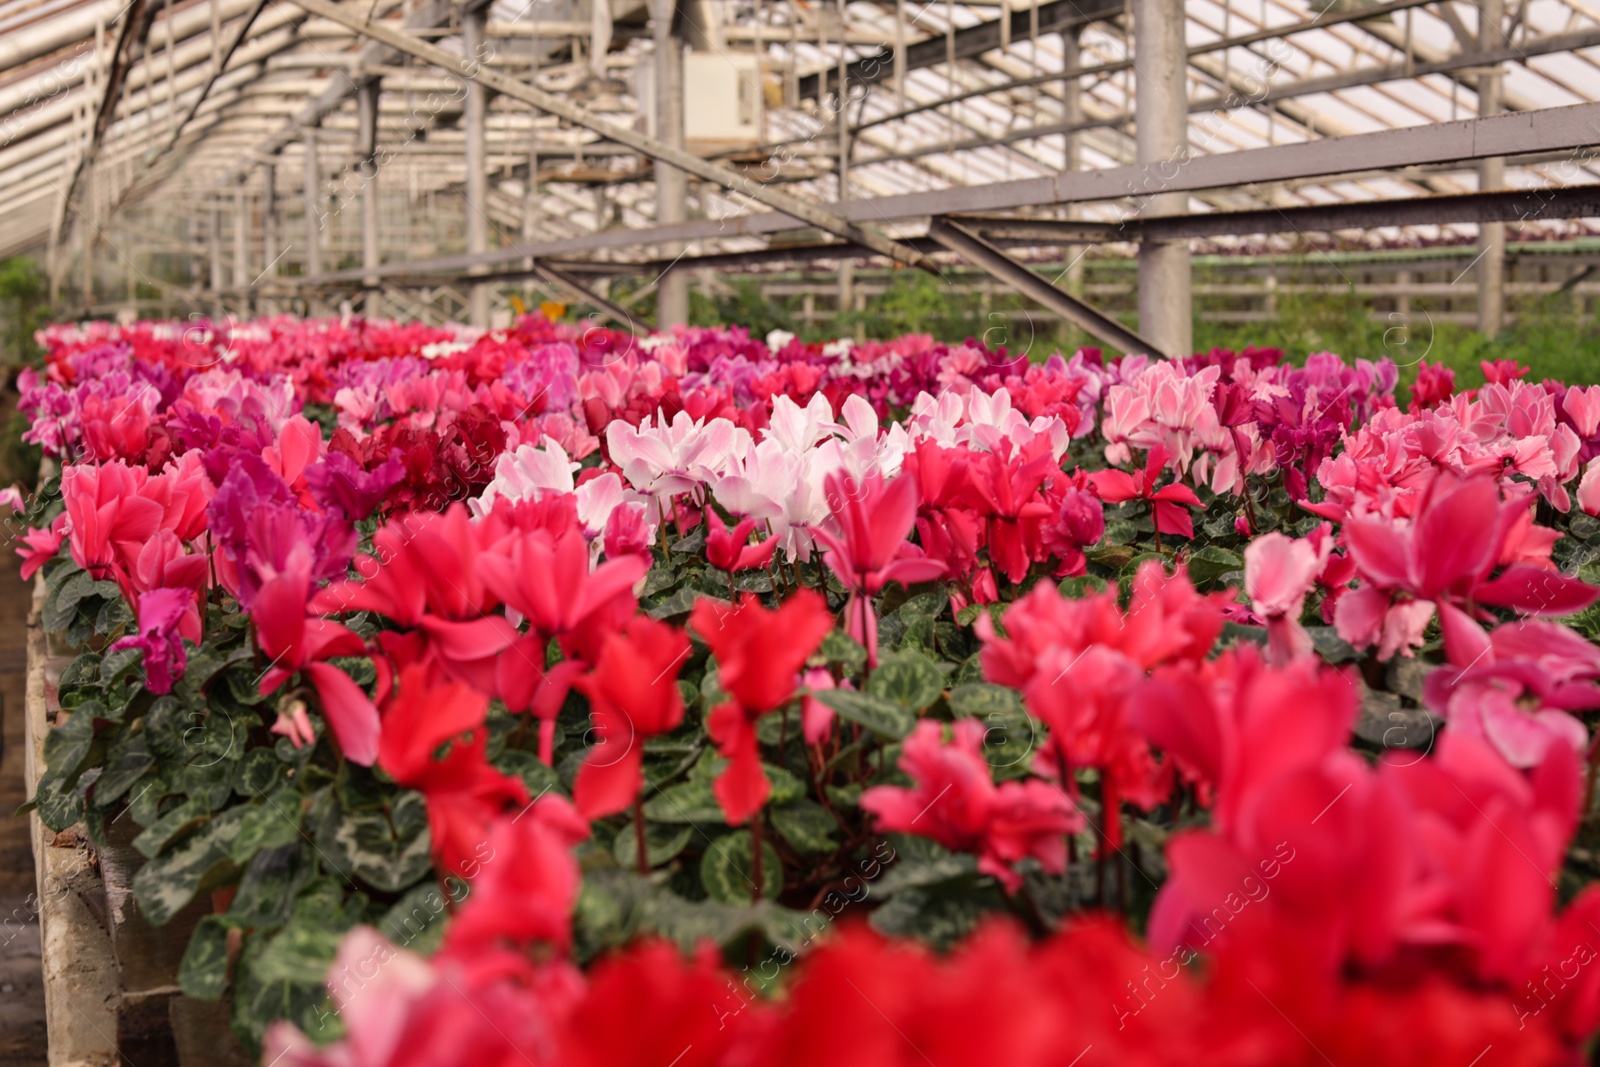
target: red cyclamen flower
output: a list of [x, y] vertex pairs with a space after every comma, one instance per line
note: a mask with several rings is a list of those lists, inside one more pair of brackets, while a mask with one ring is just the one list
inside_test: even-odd
[[758, 523], [755, 518], [747, 518], [740, 522], [730, 531], [717, 513], [708, 506], [705, 511], [707, 523], [706, 548], [708, 561], [720, 570], [731, 572], [767, 566], [777, 546], [777, 539], [770, 538], [751, 546], [746, 542]]
[[761, 763], [754, 723], [757, 718], [789, 701], [796, 689], [799, 669], [835, 623], [821, 594], [803, 587], [774, 611], [766, 610], [752, 593], [743, 594], [737, 608], [705, 597], [698, 601], [691, 616], [691, 626], [717, 657], [719, 684], [732, 698], [711, 711], [706, 721], [709, 734], [729, 764], [712, 788], [730, 824], [741, 825], [760, 809], [772, 789]]
[[1158, 445], [1150, 449], [1145, 467], [1131, 474], [1117, 470], [1096, 471], [1088, 476], [1101, 499], [1108, 503], [1118, 503], [1137, 498], [1149, 502], [1157, 532], [1193, 538], [1193, 521], [1185, 506], [1198, 507], [1203, 505], [1192, 489], [1178, 482], [1157, 489], [1168, 454], [1166, 449]]
[[595, 670], [577, 683], [590, 698], [592, 721], [600, 742], [591, 748], [575, 779], [573, 794], [578, 811], [590, 820], [623, 810], [634, 802], [642, 787], [643, 740], [678, 728], [685, 709], [676, 678], [691, 648], [683, 631], [645, 616], [635, 616], [622, 633], [607, 635]]

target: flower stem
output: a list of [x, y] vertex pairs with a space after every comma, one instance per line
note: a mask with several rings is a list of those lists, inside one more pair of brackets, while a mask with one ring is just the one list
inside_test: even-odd
[[762, 893], [764, 878], [764, 855], [761, 812], [757, 812], [751, 824], [753, 892], [752, 901], [759, 902], [762, 898]]
[[1600, 738], [1591, 743], [1588, 761], [1588, 769], [1580, 818], [1586, 818], [1591, 814], [1596, 789], [1597, 777], [1600, 773]]
[[641, 796], [636, 802], [634, 809], [634, 824], [636, 836], [637, 870], [640, 875], [648, 875], [650, 868], [648, 860], [646, 827], [643, 809], [643, 799]]

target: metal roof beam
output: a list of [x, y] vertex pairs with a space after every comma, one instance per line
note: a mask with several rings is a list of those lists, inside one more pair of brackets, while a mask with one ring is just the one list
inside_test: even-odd
[[667, 145], [636, 130], [599, 117], [562, 97], [486, 69], [472, 59], [457, 56], [383, 24], [368, 22], [328, 0], [294, 0], [301, 8], [347, 25], [381, 43], [481, 84], [484, 88], [524, 102], [668, 164], [680, 170], [725, 187], [755, 203], [759, 203], [797, 219], [863, 245], [900, 262], [923, 266], [926, 257], [866, 226], [848, 220], [822, 206], [758, 184], [736, 171]]
[[1057, 288], [1027, 266], [1012, 259], [989, 242], [947, 218], [935, 217], [930, 222], [929, 237], [1016, 291], [1126, 354], [1147, 354], [1161, 358], [1167, 356], [1150, 341], [1084, 302]]
[[1185, 215], [1146, 219], [1130, 219], [1125, 224], [964, 216], [956, 221], [984, 237], [1066, 244], [1114, 241], [1163, 240], [1296, 232], [1330, 233], [1338, 230], [1496, 222], [1525, 222], [1541, 219], [1600, 218], [1600, 184], [1544, 189], [1521, 189], [1321, 205]]
[[[1035, 8], [1018, 8], [1009, 11], [1009, 33], [997, 19], [956, 31], [951, 35], [940, 34], [906, 45], [904, 66], [907, 71], [943, 64], [949, 57], [947, 45], [953, 45], [955, 59], [969, 58], [1000, 47], [1003, 41], [1029, 37]], [[1037, 5], [1038, 33], [1058, 33], [1073, 27], [1121, 16], [1125, 9], [1123, 0], [1054, 0]], [[869, 85], [892, 77], [895, 67], [892, 42], [884, 42], [880, 49], [848, 64], [845, 76], [847, 86]], [[798, 78], [799, 98], [820, 98], [838, 87], [838, 68], [834, 67]]]
[[[1474, 161], [1486, 157], [1589, 149], [1600, 141], [1600, 102], [1407, 129], [1391, 130], [1191, 158], [1172, 162], [1170, 175], [1160, 166], [1133, 165], [853, 201], [831, 206], [849, 218], [889, 220], [1135, 198], [1157, 192], [1181, 192], [1400, 168], [1431, 163]], [[423, 261], [382, 265], [377, 274], [387, 276], [463, 271], [470, 266], [498, 265], [518, 260], [682, 241], [725, 239], [803, 229], [805, 225], [779, 213], [738, 215], [635, 230], [598, 232], [569, 239], [496, 249], [478, 256], [445, 256]], [[304, 279], [310, 285], [353, 280], [363, 271], [341, 271]]]

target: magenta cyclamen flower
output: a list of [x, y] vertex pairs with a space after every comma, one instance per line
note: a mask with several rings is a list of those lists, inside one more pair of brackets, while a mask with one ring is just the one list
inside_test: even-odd
[[398, 453], [391, 454], [385, 462], [367, 471], [345, 453], [330, 451], [317, 463], [305, 469], [306, 483], [314, 499], [324, 508], [341, 513], [351, 521], [361, 521], [371, 515], [392, 488], [404, 479], [405, 472]]
[[178, 632], [179, 623], [193, 602], [193, 593], [187, 588], [158, 588], [140, 594], [138, 604], [138, 633], [113, 642], [112, 649], [138, 648], [142, 652], [145, 677], [144, 686], [153, 694], [161, 695], [169, 693], [186, 668], [186, 652]]

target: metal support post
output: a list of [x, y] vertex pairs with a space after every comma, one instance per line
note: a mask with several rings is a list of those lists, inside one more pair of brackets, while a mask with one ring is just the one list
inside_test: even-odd
[[[1135, 28], [1136, 112], [1136, 152], [1144, 180], [1137, 192], [1140, 216], [1150, 217], [1183, 213], [1188, 198], [1180, 193], [1162, 191], [1167, 181], [1188, 161], [1187, 57], [1184, 33], [1187, 22], [1182, 0], [1132, 0]], [[1165, 352], [1176, 358], [1192, 352], [1192, 308], [1190, 256], [1186, 241], [1140, 243], [1138, 258], [1138, 303], [1140, 331]]]
[[[466, 82], [463, 120], [465, 128], [465, 222], [467, 251], [469, 255], [485, 253], [488, 247], [488, 220], [489, 216], [486, 130], [488, 95], [482, 83], [474, 79]], [[462, 35], [467, 61], [476, 63], [485, 50], [487, 7], [474, 5], [462, 12]], [[490, 319], [490, 288], [486, 282], [474, 282], [470, 286], [468, 316], [471, 325], [487, 329]]]
[[[1504, 223], [1492, 222], [1479, 225], [1479, 258], [1477, 269], [1479, 330], [1486, 336], [1493, 337], [1501, 332], [1504, 322], [1504, 280], [1506, 235]], [[1503, 45], [1504, 0], [1480, 0], [1480, 15], [1477, 42], [1479, 51], [1489, 53]], [[1483, 69], [1478, 76], [1477, 85], [1480, 117], [1497, 115], [1503, 112], [1503, 69], [1496, 63]], [[1504, 157], [1492, 157], [1480, 160], [1478, 170], [1478, 187], [1480, 191], [1499, 189], [1505, 184]]]
[[[656, 137], [663, 145], [681, 152], [684, 145], [684, 76], [683, 43], [673, 32], [674, 0], [653, 0], [651, 22], [654, 50]], [[658, 157], [653, 168], [657, 197], [656, 214], [658, 224], [680, 223], [686, 218], [687, 174]], [[686, 275], [668, 268], [657, 282], [657, 329], [664, 329], [688, 322], [688, 280]], [[661, 249], [662, 258], [672, 259], [683, 250], [680, 245]]]
[[[356, 169], [361, 179], [362, 264], [366, 270], [374, 270], [381, 262], [378, 232], [379, 205], [378, 201], [377, 132], [380, 86], [379, 79], [369, 78], [360, 85], [357, 93], [358, 115], [358, 152], [360, 159]], [[378, 279], [377, 274], [368, 274], [362, 281], [367, 290], [362, 309], [370, 315], [376, 308]]]

